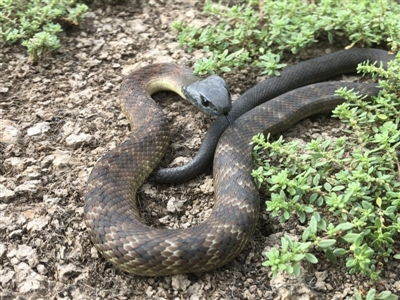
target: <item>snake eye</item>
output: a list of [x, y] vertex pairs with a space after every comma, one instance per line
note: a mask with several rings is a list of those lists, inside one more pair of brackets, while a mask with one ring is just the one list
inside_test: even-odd
[[202, 95], [200, 95], [201, 103], [204, 107], [208, 107], [209, 105], [209, 101]]

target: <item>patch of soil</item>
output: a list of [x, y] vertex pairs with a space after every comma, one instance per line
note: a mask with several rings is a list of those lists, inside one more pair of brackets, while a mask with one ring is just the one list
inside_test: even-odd
[[[169, 28], [172, 21], [179, 19], [192, 23], [203, 23], [207, 21], [200, 14], [203, 3], [166, 0], [162, 1], [134, 1], [112, 6], [99, 5], [91, 10], [80, 29], [64, 32], [60, 49], [33, 66], [23, 48], [5, 45], [0, 51], [1, 66], [0, 81], [0, 267], [0, 299], [265, 299], [345, 299], [352, 295], [354, 289], [368, 289], [369, 285], [364, 278], [348, 275], [343, 262], [333, 265], [323, 260], [316, 265], [303, 264], [304, 275], [299, 278], [283, 275], [272, 280], [270, 271], [262, 266], [265, 250], [277, 245], [281, 236], [286, 233], [296, 236], [301, 232], [299, 224], [280, 224], [263, 210], [254, 239], [234, 261], [219, 269], [205, 274], [147, 278], [130, 276], [118, 270], [100, 256], [89, 240], [83, 218], [83, 204], [85, 193], [85, 184], [92, 167], [103, 154], [126, 139], [129, 126], [116, 101], [121, 80], [132, 70], [149, 63], [176, 61], [191, 66], [203, 53], [199, 51], [189, 54], [178, 48], [175, 36]], [[144, 215], [152, 224], [169, 228], [183, 228], [200, 222], [207, 218], [213, 206], [212, 177], [208, 173], [185, 184], [169, 186], [157, 186], [147, 182], [140, 190], [138, 200]], [[154, 98], [159, 99], [170, 122], [173, 139], [163, 165], [185, 164], [193, 156], [212, 121], [175, 95], [164, 92]], [[340, 125], [334, 120], [323, 116], [307, 119], [287, 132], [287, 138], [308, 138], [340, 131]], [[244, 70], [226, 77], [235, 99], [246, 90], [261, 80], [254, 71]], [[400, 293], [399, 269], [394, 265], [383, 271], [382, 287]], [[297, 56], [286, 57], [287, 62], [293, 63], [339, 49], [321, 42], [312, 49]]]

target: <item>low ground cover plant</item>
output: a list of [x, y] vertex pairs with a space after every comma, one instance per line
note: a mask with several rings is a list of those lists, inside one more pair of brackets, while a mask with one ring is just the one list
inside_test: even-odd
[[31, 1], [21, 0], [0, 0], [0, 43], [20, 43], [25, 47], [30, 55], [31, 59], [36, 60], [41, 56], [60, 47], [60, 43], [57, 34], [62, 31], [62, 26], [59, 24], [78, 25], [85, 15], [88, 8], [85, 4], [80, 4], [74, 0], [35, 0]]
[[350, 1], [332, 0], [310, 1], [285, 0], [281, 1], [263, 0], [249, 0], [242, 4], [238, 4], [230, 7], [209, 0], [204, 7], [204, 13], [212, 20], [212, 24], [204, 27], [188, 24], [181, 20], [174, 22], [172, 26], [178, 33], [178, 42], [189, 51], [193, 49], [202, 49], [207, 53], [206, 57], [196, 62], [194, 66], [195, 73], [200, 74], [228, 72], [234, 69], [251, 65], [261, 69], [263, 74], [278, 75], [280, 69], [286, 65], [280, 62], [284, 52], [290, 52], [294, 54], [326, 37], [332, 42], [338, 39], [348, 39], [348, 47], [355, 45], [369, 46], [373, 44], [389, 44], [394, 52], [400, 45], [400, 4], [392, 0], [368, 1], [370, 0]]
[[[315, 253], [323, 253], [333, 264], [343, 257], [350, 275], [358, 273], [369, 279], [372, 285], [379, 282], [381, 273], [387, 263], [400, 258], [399, 244], [400, 222], [400, 168], [397, 150], [400, 144], [400, 53], [396, 59], [390, 63], [387, 71], [368, 64], [363, 64], [358, 67], [359, 72], [370, 74], [379, 80], [382, 91], [370, 101], [366, 101], [362, 95], [343, 89], [336, 92], [347, 100], [333, 111], [333, 117], [338, 118], [348, 126], [342, 137], [323, 140], [319, 138], [301, 146], [295, 141], [287, 142], [281, 137], [273, 142], [261, 134], [253, 138], [255, 160], [258, 166], [252, 173], [258, 186], [268, 194], [267, 211], [282, 222], [296, 218], [298, 223], [305, 227], [300, 240], [294, 240], [288, 235], [282, 236], [280, 246], [267, 252], [264, 266], [270, 268], [274, 277], [281, 271], [300, 276], [302, 262], [319, 263]], [[398, 299], [389, 290], [379, 294], [372, 288], [365, 299]], [[362, 299], [361, 294], [356, 292], [356, 299]]]

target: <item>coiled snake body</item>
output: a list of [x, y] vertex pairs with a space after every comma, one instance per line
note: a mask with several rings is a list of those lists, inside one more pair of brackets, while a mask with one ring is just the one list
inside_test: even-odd
[[[387, 62], [393, 58], [384, 51], [372, 49], [353, 49], [346, 51], [341, 51], [302, 63], [282, 73], [281, 77], [273, 78], [259, 84], [247, 92], [235, 102], [229, 115], [236, 120], [224, 133], [220, 139], [214, 156], [213, 169], [215, 200], [214, 208], [210, 216], [205, 222], [187, 229], [155, 229], [141, 223], [135, 197], [137, 190], [159, 162], [168, 144], [168, 125], [160, 110], [148, 94], [149, 84], [157, 77], [168, 76], [161, 71], [164, 67], [175, 76], [183, 69], [177, 65], [156, 65], [129, 75], [121, 85], [120, 99], [122, 108], [134, 129], [128, 140], [112, 150], [101, 158], [94, 167], [88, 180], [85, 208], [86, 224], [91, 240], [104, 257], [123, 270], [130, 273], [149, 276], [205, 272], [224, 265], [241, 252], [253, 235], [259, 214], [259, 199], [257, 190], [251, 177], [252, 159], [250, 142], [252, 136], [262, 131], [274, 134], [286, 129], [296, 122], [313, 114], [330, 111], [343, 100], [333, 95], [337, 88], [344, 85], [374, 96], [378, 91], [375, 84], [337, 83], [325, 83], [298, 89], [257, 106], [261, 102], [274, 98], [279, 90], [291, 89], [341, 73], [354, 72], [358, 63], [368, 60], [372, 62], [379, 61]], [[223, 131], [227, 121], [216, 121], [218, 131]], [[157, 87], [152, 85], [150, 92], [156, 91]], [[219, 140], [217, 135], [211, 140]]]

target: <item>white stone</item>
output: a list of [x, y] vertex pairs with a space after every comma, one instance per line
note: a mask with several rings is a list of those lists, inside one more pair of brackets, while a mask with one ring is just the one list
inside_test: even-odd
[[9, 201], [10, 200], [15, 196], [15, 192], [6, 188], [4, 185], [0, 184], [0, 201], [5, 202]]
[[15, 192], [18, 193], [37, 193], [38, 185], [42, 184], [40, 180], [29, 180], [20, 185], [15, 188]]
[[8, 120], [0, 120], [0, 142], [2, 142], [8, 144], [15, 144], [17, 143], [20, 136], [20, 130], [18, 129], [16, 124]]
[[83, 133], [81, 133], [77, 134], [71, 134], [65, 139], [67, 146], [73, 147], [74, 148], [78, 147], [83, 144], [87, 144], [91, 142], [93, 138], [93, 136], [89, 134]]
[[38, 123], [31, 127], [27, 130], [27, 134], [30, 136], [37, 135], [43, 133], [44, 133], [50, 130], [50, 124], [47, 122], [40, 122], [42, 123]]

